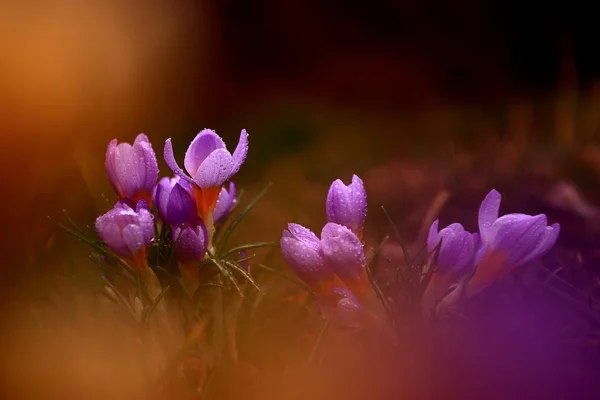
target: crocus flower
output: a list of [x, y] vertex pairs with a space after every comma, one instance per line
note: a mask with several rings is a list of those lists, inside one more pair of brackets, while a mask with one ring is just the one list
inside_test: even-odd
[[184, 164], [187, 174], [180, 168], [174, 157], [171, 139], [166, 140], [164, 151], [165, 162], [174, 173], [190, 183], [193, 187], [196, 202], [199, 213], [205, 219], [214, 208], [222, 185], [237, 172], [245, 160], [248, 149], [248, 136], [246, 130], [242, 130], [238, 144], [233, 154], [228, 151], [224, 142], [213, 130], [203, 129], [191, 143], [185, 155]]
[[173, 243], [177, 242], [175, 250], [175, 253], [179, 262], [192, 273], [197, 272], [197, 265], [205, 258], [208, 241], [208, 234], [205, 226], [200, 220], [195, 224], [181, 227], [181, 226], [176, 227], [172, 233], [172, 239]]
[[229, 190], [222, 188], [220, 192], [219, 196], [217, 200], [216, 206], [213, 212], [213, 218], [215, 223], [221, 222], [227, 218], [231, 211], [235, 203], [236, 199], [236, 189], [235, 184], [231, 181], [229, 184]]
[[345, 226], [330, 222], [325, 225], [321, 233], [321, 247], [323, 256], [329, 267], [347, 286], [360, 296], [364, 294], [368, 287], [368, 281], [365, 266], [365, 258], [363, 246], [361, 242], [353, 232]]
[[96, 219], [96, 228], [100, 237], [109, 248], [118, 255], [134, 263], [135, 267], [142, 271], [147, 270], [146, 253], [147, 248], [153, 240], [154, 234], [154, 229], [153, 216], [149, 211], [147, 203], [143, 200], [138, 200], [135, 210], [125, 201], [120, 201], [109, 211]]
[[421, 304], [425, 313], [430, 313], [437, 302], [441, 300], [451, 286], [460, 278], [467, 275], [482, 258], [483, 251], [479, 251], [480, 247], [480, 241], [479, 234], [465, 231], [462, 225], [458, 223], [454, 223], [438, 231], [439, 223], [438, 219], [431, 225], [427, 239], [427, 247], [430, 254], [440, 245], [436, 266], [421, 300]]
[[192, 223], [197, 220], [197, 212], [191, 185], [187, 182], [178, 177], [171, 178], [165, 177], [160, 180], [156, 187], [154, 195], [154, 201], [160, 217], [165, 223], [173, 227], [178, 225]]
[[514, 268], [533, 260], [543, 255], [556, 243], [561, 227], [556, 223], [548, 227], [546, 215], [542, 214], [533, 216], [524, 214], [509, 214], [499, 217], [499, 209], [501, 201], [501, 194], [493, 189], [481, 203], [479, 211], [479, 226], [483, 248], [487, 251], [469, 285], [474, 286], [482, 286], [507, 273]]
[[[454, 223], [444, 228], [438, 232], [439, 219], [431, 225], [427, 240], [427, 246], [430, 253], [436, 248], [441, 239], [441, 244], [437, 261], [437, 271], [440, 273], [451, 273], [456, 277], [465, 274], [474, 265], [479, 261], [476, 257], [476, 253], [479, 247], [480, 241], [479, 234], [465, 231], [462, 225], [458, 223]], [[477, 256], [481, 259], [481, 253]]]
[[144, 199], [150, 205], [152, 191], [158, 178], [158, 167], [156, 157], [151, 145], [146, 135], [140, 133], [136, 138], [133, 145], [126, 143], [117, 144], [117, 139], [113, 139], [109, 144], [106, 152], [105, 161], [105, 168], [109, 181], [120, 198], [128, 198], [133, 200]]
[[326, 204], [326, 209], [328, 221], [343, 225], [349, 228], [359, 237], [362, 235], [362, 231], [367, 211], [367, 202], [365, 189], [362, 180], [354, 174], [352, 178], [352, 183], [346, 186], [339, 178], [331, 184], [328, 194]]
[[284, 230], [280, 241], [281, 253], [289, 266], [296, 275], [310, 286], [314, 291], [323, 293], [328, 291], [334, 282], [336, 282], [336, 277], [323, 256], [320, 239], [310, 230], [298, 224], [290, 223], [288, 229]]
[[316, 302], [325, 316], [340, 325], [354, 328], [358, 327], [365, 321], [366, 311], [358, 297], [352, 291], [347, 288], [339, 286], [335, 286], [331, 288], [331, 293], [327, 295], [317, 297]]

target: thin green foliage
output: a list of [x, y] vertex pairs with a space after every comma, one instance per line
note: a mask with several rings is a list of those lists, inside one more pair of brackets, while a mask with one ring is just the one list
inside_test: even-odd
[[222, 235], [217, 242], [216, 248], [218, 252], [226, 244], [229, 238], [237, 226], [244, 218], [258, 203], [266, 194], [272, 185], [270, 182], [256, 197], [249, 205], [245, 207], [227, 227]]
[[227, 251], [221, 255], [221, 258], [224, 258], [232, 254], [246, 250], [265, 247], [279, 247], [279, 242], [273, 242], [266, 241], [262, 242], [259, 242], [242, 245], [233, 248]]
[[159, 294], [154, 300], [149, 307], [145, 309], [143, 314], [142, 316], [142, 320], [144, 323], [148, 323], [152, 315], [159, 303], [163, 298], [170, 288], [169, 284], [162, 289], [162, 290]]
[[316, 296], [316, 293], [308, 286], [305, 283], [290, 276], [289, 275], [275, 269], [269, 267], [263, 264], [256, 264], [256, 266], [262, 269], [280, 277], [300, 287], [304, 290], [308, 292], [313, 296]]

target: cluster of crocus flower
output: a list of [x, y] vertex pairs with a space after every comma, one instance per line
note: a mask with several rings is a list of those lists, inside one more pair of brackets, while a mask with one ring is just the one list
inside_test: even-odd
[[546, 216], [542, 214], [534, 216], [514, 213], [499, 217], [501, 194], [493, 189], [481, 203], [478, 216], [479, 234], [465, 231], [461, 224], [454, 223], [439, 231], [437, 219], [431, 226], [427, 240], [427, 248], [432, 255], [439, 246], [435, 270], [428, 288], [428, 306], [439, 300], [452, 284], [464, 277], [466, 295], [472, 295], [510, 272], [515, 268], [538, 258], [550, 250], [557, 240], [560, 230], [559, 224], [548, 225]]
[[154, 239], [154, 218], [150, 207], [154, 205], [161, 223], [170, 229], [172, 242], [175, 246], [175, 253], [181, 265], [193, 275], [197, 275], [197, 267], [209, 248], [215, 224], [224, 221], [235, 203], [236, 191], [234, 183], [230, 182], [228, 188], [222, 187], [239, 169], [246, 157], [248, 149], [248, 135], [243, 129], [239, 142], [233, 154], [229, 153], [223, 141], [214, 131], [206, 129], [199, 133], [191, 143], [185, 155], [184, 165], [191, 178], [180, 168], [175, 160], [170, 138], [166, 141], [164, 149], [165, 161], [176, 177], [164, 177], [157, 183], [159, 171], [155, 153], [146, 135], [139, 134], [132, 145], [128, 143], [117, 144], [116, 138], [110, 142], [106, 153], [105, 164], [108, 179], [120, 199], [112, 209], [97, 219], [96, 228], [103, 242], [113, 251], [141, 273], [148, 271], [146, 252]]
[[367, 294], [369, 286], [366, 272], [364, 248], [361, 239], [367, 208], [366, 194], [362, 180], [354, 174], [351, 184], [345, 185], [339, 178], [330, 187], [327, 198], [326, 207], [328, 222], [322, 229], [320, 238], [309, 229], [294, 223], [288, 224], [288, 229], [284, 230], [280, 242], [282, 255], [293, 272], [314, 291], [317, 303], [325, 314], [348, 326], [357, 326], [364, 316], [362, 302]]

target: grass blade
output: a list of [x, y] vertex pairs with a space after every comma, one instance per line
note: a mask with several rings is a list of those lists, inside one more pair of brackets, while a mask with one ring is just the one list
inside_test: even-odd
[[266, 194], [272, 185], [272, 183], [269, 183], [255, 198], [249, 205], [245, 207], [227, 227], [222, 236], [217, 243], [217, 249], [222, 248], [227, 242], [227, 241], [237, 226], [243, 219], [258, 203]]
[[252, 243], [235, 247], [227, 251], [223, 254], [222, 253], [221, 258], [224, 258], [232, 254], [245, 250], [264, 247], [277, 247], [280, 245], [279, 242], [275, 242], [263, 241], [265, 242], [260, 242]]
[[143, 317], [142, 319], [144, 323], [148, 323], [149, 319], [159, 303], [163, 298], [166, 293], [170, 288], [168, 284], [159, 294], [154, 300], [148, 309], [144, 313]]
[[316, 293], [307, 285], [303, 282], [291, 277], [284, 273], [275, 269], [274, 269], [262, 264], [257, 264], [256, 266], [272, 273], [300, 287], [311, 294], [312, 296], [316, 296]]

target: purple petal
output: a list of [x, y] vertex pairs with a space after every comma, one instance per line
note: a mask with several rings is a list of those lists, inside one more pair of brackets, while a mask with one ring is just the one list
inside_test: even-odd
[[288, 231], [283, 231], [290, 234], [294, 238], [312, 246], [320, 246], [320, 241], [316, 234], [309, 229], [301, 225], [293, 223], [288, 223]]
[[536, 216], [532, 216], [521, 214], [509, 214], [499, 218], [494, 224], [490, 236], [490, 244], [493, 251], [506, 252], [506, 264], [510, 266], [515, 266], [521, 264], [527, 255], [533, 252], [544, 238], [545, 230], [547, 223], [546, 216], [542, 214]]
[[365, 263], [365, 259], [363, 246], [361, 242], [355, 234], [345, 226], [334, 223], [327, 223], [324, 227], [321, 233], [321, 246], [323, 254], [329, 266], [339, 278], [346, 283], [350, 282], [355, 283], [361, 279]]
[[120, 185], [117, 177], [117, 173], [115, 161], [115, 154], [117, 146], [117, 138], [110, 141], [106, 151], [105, 158], [105, 168], [107, 176], [113, 188], [117, 194], [121, 195], [123, 191]]
[[145, 178], [144, 171], [143, 172], [139, 166], [143, 163], [143, 155], [138, 150], [128, 143], [121, 143], [117, 145], [114, 154], [114, 162], [116, 169], [116, 177], [122, 189], [124, 196], [131, 198], [142, 189], [142, 183]]
[[179, 238], [175, 250], [178, 260], [183, 263], [192, 262], [201, 262], [206, 253], [207, 241], [207, 234], [206, 229], [202, 223], [195, 226], [184, 227], [182, 232], [180, 226], [173, 230], [172, 237], [173, 244]]
[[195, 181], [198, 186], [202, 188], [216, 187], [220, 186], [231, 177], [233, 166], [233, 159], [230, 153], [225, 149], [217, 149], [208, 156], [199, 167], [195, 176]]
[[192, 141], [185, 155], [184, 164], [186, 170], [192, 177], [196, 176], [198, 169], [205, 159], [214, 151], [218, 149], [226, 149], [225, 142], [217, 135], [215, 131], [208, 129], [203, 129]]
[[134, 254], [140, 251], [144, 246], [144, 236], [142, 230], [140, 226], [134, 225], [129, 225], [123, 228], [123, 239], [125, 244], [129, 250], [130, 254]]
[[320, 251], [320, 242], [312, 232], [306, 228], [296, 224], [289, 224], [290, 230], [284, 230], [280, 240], [281, 252], [288, 265], [296, 275], [310, 285], [319, 281], [328, 279], [333, 275], [326, 263]]
[[106, 245], [117, 254], [121, 256], [131, 258], [135, 252], [139, 251], [143, 247], [149, 245], [153, 239], [154, 231], [153, 216], [145, 207], [142, 200], [138, 203], [136, 212], [128, 206], [126, 202], [120, 201], [110, 210], [96, 220], [96, 229], [101, 238]]
[[134, 145], [136, 145], [144, 142], [149, 144], [150, 142], [148, 138], [144, 133], [139, 133], [141, 134], [138, 134], [134, 141]]
[[229, 190], [222, 188], [218, 198], [216, 206], [213, 212], [214, 223], [219, 223], [227, 217], [231, 211], [235, 202], [236, 192], [235, 184], [231, 181], [229, 185]]
[[439, 235], [442, 239], [442, 244], [438, 259], [438, 267], [444, 271], [452, 270], [458, 273], [464, 272], [466, 268], [473, 262], [474, 250], [473, 235], [465, 231], [461, 224], [455, 223], [440, 231]]
[[367, 212], [367, 196], [362, 179], [356, 175], [353, 175], [352, 180], [352, 184], [348, 186], [352, 189], [351, 190], [352, 206], [355, 211], [355, 215], [357, 219], [358, 227], [362, 230], [366, 216]]
[[153, 198], [154, 205], [155, 205], [159, 215], [164, 222], [167, 218], [167, 208], [169, 196], [171, 189], [173, 185], [173, 180], [167, 177], [163, 177], [156, 186]]
[[488, 194], [481, 203], [479, 210], [478, 223], [479, 221], [479, 229], [481, 236], [483, 242], [488, 242], [491, 229], [494, 222], [498, 219], [499, 209], [501, 201], [501, 194], [493, 188]]
[[319, 296], [315, 299], [316, 303], [326, 317], [331, 319], [342, 326], [351, 327], [359, 327], [365, 311], [358, 297], [350, 290], [346, 288], [338, 286], [334, 286], [331, 290], [334, 295]]
[[352, 208], [350, 195], [350, 191], [346, 185], [339, 179], [336, 179], [331, 185], [327, 196], [326, 205], [326, 210], [328, 221], [344, 225], [352, 223]]
[[439, 223], [439, 219], [436, 219], [432, 224], [429, 230], [429, 231], [427, 239], [427, 244], [428, 252], [432, 252], [438, 244], [440, 239], [439, 236], [438, 229]]
[[158, 179], [159, 170], [155, 153], [147, 137], [143, 134], [139, 134], [135, 139], [134, 146], [142, 156], [142, 165], [139, 166], [140, 170], [144, 170], [143, 177], [143, 186], [146, 191], [150, 192]]
[[121, 230], [117, 224], [101, 216], [96, 220], [96, 229], [101, 239], [112, 251], [121, 256], [126, 257], [131, 256], [131, 255], [127, 246], [123, 240]]
[[164, 150], [164, 159], [167, 165], [175, 174], [191, 184], [195, 184], [194, 183], [193, 179], [186, 175], [184, 171], [180, 168], [175, 159], [172, 146], [171, 140], [170, 138], [166, 140]]
[[166, 209], [167, 213], [167, 218], [166, 222], [172, 226], [186, 223], [190, 223], [196, 220], [197, 213], [195, 201], [192, 195], [177, 182], [173, 187], [169, 195], [168, 201]]
[[245, 129], [242, 129], [239, 140], [238, 144], [233, 154], [233, 166], [231, 176], [238, 172], [241, 166], [244, 162], [248, 152], [249, 143], [248, 139], [248, 135]]
[[542, 238], [535, 249], [527, 256], [526, 255], [522, 261], [522, 263], [528, 262], [540, 257], [550, 250], [555, 244], [560, 232], [560, 225], [557, 223], [545, 228]]
[[334, 222], [345, 226], [351, 229], [357, 236], [362, 230], [367, 210], [366, 194], [362, 180], [357, 176], [353, 174], [352, 183], [347, 186], [339, 179], [335, 180], [331, 185], [327, 196], [326, 207], [328, 222]]

